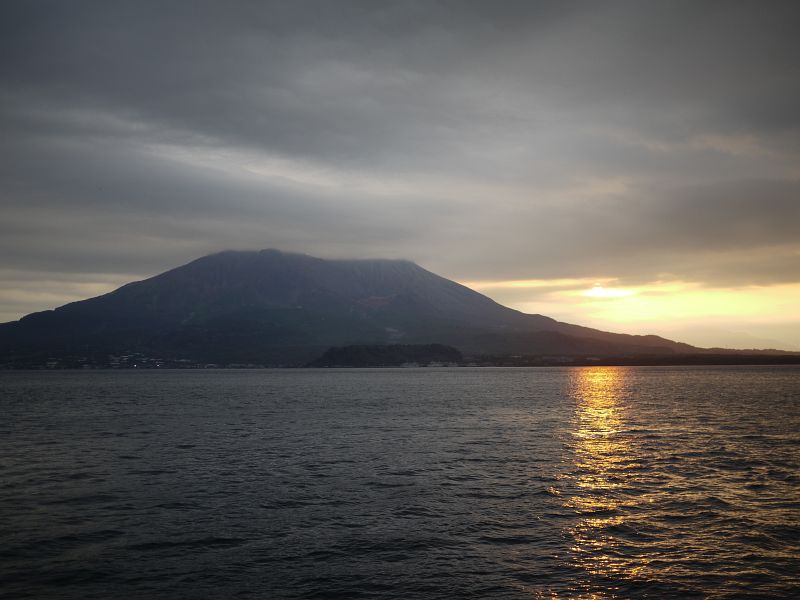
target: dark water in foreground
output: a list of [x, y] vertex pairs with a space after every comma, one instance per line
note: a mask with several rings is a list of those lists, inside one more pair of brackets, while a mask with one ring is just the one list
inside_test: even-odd
[[109, 598], [360, 597], [425, 598], [797, 597], [800, 593], [800, 367], [483, 369], [161, 372], [0, 373], [0, 598]]

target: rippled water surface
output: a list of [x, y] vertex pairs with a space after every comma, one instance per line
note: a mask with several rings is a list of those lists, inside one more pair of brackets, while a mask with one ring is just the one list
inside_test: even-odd
[[143, 598], [326, 597], [463, 598], [800, 597], [800, 370], [796, 367], [468, 369], [0, 373], [0, 598]]

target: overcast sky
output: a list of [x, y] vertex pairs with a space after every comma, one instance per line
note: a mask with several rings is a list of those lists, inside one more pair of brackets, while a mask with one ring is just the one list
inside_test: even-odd
[[[673, 1], [589, 2], [437, 1], [136, 2], [23, 1], [0, 4], [0, 321], [104, 292], [218, 250], [274, 247], [325, 257], [402, 257], [477, 288], [502, 302], [532, 312], [613, 330], [663, 333], [702, 345], [800, 346], [800, 2]], [[619, 299], [584, 295], [596, 284], [623, 291], [641, 312], [620, 308]]]

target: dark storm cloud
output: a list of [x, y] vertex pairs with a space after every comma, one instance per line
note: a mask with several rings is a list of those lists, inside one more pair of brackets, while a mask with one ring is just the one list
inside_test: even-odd
[[0, 9], [0, 251], [8, 282], [38, 272], [51, 282], [58, 271], [146, 276], [202, 254], [225, 248], [279, 247], [330, 256], [403, 256], [462, 279], [609, 276], [643, 282], [667, 275], [713, 285], [797, 281], [800, 161], [800, 78], [796, 4], [788, 2], [322, 2], [25, 2], [5, 2]]

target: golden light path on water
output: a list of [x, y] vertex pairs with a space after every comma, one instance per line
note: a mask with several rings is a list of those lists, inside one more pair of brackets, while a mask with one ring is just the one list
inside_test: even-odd
[[[572, 443], [574, 466], [572, 474], [575, 493], [566, 500], [566, 505], [577, 512], [580, 521], [571, 527], [569, 533], [574, 541], [571, 550], [572, 557], [578, 567], [594, 580], [605, 578], [617, 580], [643, 577], [647, 568], [647, 560], [640, 556], [635, 560], [625, 555], [622, 539], [612, 533], [623, 524], [624, 517], [618, 510], [624, 495], [627, 512], [631, 509], [631, 495], [618, 493], [635, 484], [633, 473], [640, 467], [629, 437], [624, 432], [627, 426], [625, 400], [629, 375], [625, 368], [604, 367], [575, 369], [570, 384], [570, 394], [575, 402], [575, 412], [573, 418]], [[589, 593], [586, 598], [613, 598], [613, 590], [609, 593]], [[650, 501], [646, 495], [637, 500], [644, 504]]]

